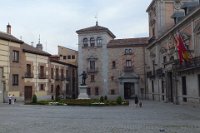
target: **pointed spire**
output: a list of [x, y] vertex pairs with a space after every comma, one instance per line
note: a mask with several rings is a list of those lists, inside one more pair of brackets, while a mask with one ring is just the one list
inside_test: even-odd
[[39, 39], [38, 44], [40, 44], [40, 33], [39, 35]]

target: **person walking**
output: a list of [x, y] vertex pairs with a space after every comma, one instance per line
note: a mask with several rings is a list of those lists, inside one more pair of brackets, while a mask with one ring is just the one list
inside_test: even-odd
[[14, 95], [13, 93], [12, 99], [10, 100], [12, 100], [12, 104], [14, 104], [16, 100], [15, 96]]
[[136, 108], [138, 105], [139, 100], [137, 95], [135, 96], [135, 100]]
[[12, 97], [9, 93], [8, 100], [9, 104], [13, 103], [12, 102]]

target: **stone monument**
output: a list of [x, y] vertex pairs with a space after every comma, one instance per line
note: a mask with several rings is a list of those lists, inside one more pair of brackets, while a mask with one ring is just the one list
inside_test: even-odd
[[86, 84], [87, 74], [84, 70], [83, 73], [79, 76], [82, 76], [82, 82], [80, 86], [79, 87], [79, 94], [78, 99], [90, 99], [87, 93], [87, 85]]

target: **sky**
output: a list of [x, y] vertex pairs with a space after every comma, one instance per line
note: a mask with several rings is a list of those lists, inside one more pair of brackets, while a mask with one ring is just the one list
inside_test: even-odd
[[108, 28], [116, 35], [116, 39], [123, 38], [145, 37], [148, 36], [148, 15], [145, 11], [152, 0], [0, 0], [0, 31], [6, 31], [6, 25], [9, 23], [12, 27], [12, 35], [20, 39], [29, 44], [33, 43], [34, 47], [38, 42], [40, 35], [40, 40], [43, 45], [43, 50], [48, 52], [51, 54], [57, 54], [58, 45], [66, 47], [71, 49], [78, 50], [78, 36], [76, 32], [77, 30], [89, 27], [95, 25], [97, 20], [99, 25]]

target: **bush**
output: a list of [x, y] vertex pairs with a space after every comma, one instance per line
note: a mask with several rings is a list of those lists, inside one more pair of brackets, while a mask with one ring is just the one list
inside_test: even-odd
[[103, 103], [104, 101], [104, 97], [102, 95], [100, 98], [100, 102]]
[[122, 104], [122, 99], [120, 95], [119, 98], [118, 96], [116, 100], [117, 104]]
[[36, 104], [37, 102], [37, 96], [34, 94], [32, 98], [32, 103]]

